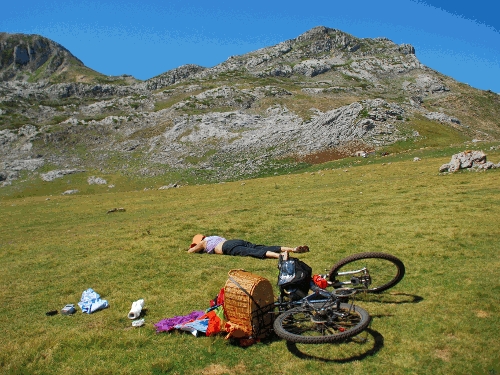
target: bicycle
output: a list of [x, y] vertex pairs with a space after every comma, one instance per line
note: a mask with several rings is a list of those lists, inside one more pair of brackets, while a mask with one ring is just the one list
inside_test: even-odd
[[[274, 331], [279, 337], [294, 343], [310, 343], [314, 344], [338, 342], [357, 335], [367, 328], [372, 319], [366, 310], [354, 304], [356, 294], [360, 292], [373, 293], [380, 293], [393, 287], [403, 279], [405, 272], [405, 266], [401, 260], [390, 254], [375, 252], [367, 252], [352, 255], [341, 260], [334, 265], [327, 274], [319, 275], [321, 287], [311, 281], [310, 267], [296, 258], [279, 256], [278, 265], [279, 273], [278, 284], [280, 291], [277, 300], [274, 305], [276, 314], [273, 325]], [[295, 274], [297, 263], [302, 267], [306, 267], [305, 281], [310, 284], [300, 283], [294, 284], [289, 282]]]

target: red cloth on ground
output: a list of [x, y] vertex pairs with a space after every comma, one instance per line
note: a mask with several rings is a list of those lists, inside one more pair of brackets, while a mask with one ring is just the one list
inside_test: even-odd
[[210, 306], [213, 307], [219, 305], [223, 305], [224, 301], [224, 288], [222, 288], [219, 293], [214, 299], [210, 301]]

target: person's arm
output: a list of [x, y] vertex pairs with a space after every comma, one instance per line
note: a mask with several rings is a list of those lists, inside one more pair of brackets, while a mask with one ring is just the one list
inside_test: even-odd
[[206, 247], [206, 242], [207, 241], [203, 240], [193, 247], [192, 247], [188, 249], [188, 253], [195, 253], [202, 252]]

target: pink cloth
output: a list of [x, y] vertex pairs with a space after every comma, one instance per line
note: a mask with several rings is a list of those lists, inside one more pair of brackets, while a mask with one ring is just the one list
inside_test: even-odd
[[158, 332], [166, 332], [172, 330], [176, 325], [186, 323], [197, 319], [204, 315], [206, 311], [194, 311], [189, 314], [184, 316], [177, 316], [170, 318], [164, 319], [155, 324], [156, 330]]

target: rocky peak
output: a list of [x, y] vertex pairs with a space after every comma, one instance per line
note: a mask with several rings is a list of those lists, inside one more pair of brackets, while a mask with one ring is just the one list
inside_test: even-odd
[[128, 84], [138, 82], [134, 77], [124, 75], [116, 77], [108, 77], [87, 67], [67, 49], [58, 43], [47, 38], [34, 34], [11, 34], [3, 32], [0, 36], [0, 82], [47, 82], [51, 83], [72, 82], [97, 83], [109, 83]]
[[306, 42], [310, 43], [310, 51], [314, 53], [318, 53], [330, 51], [333, 49], [343, 50], [347, 49], [351, 52], [353, 52], [359, 48], [359, 39], [339, 30], [329, 28], [322, 26], [318, 26], [302, 34], [295, 39], [295, 42], [299, 44]]
[[212, 68], [199, 72], [198, 77], [210, 77], [233, 71], [245, 71], [250, 74], [259, 77], [290, 77], [294, 75], [312, 77], [334, 70], [338, 71], [357, 80], [363, 80], [375, 85], [381, 77], [398, 74], [423, 67], [415, 56], [415, 48], [409, 44], [398, 45], [386, 38], [367, 38], [361, 39], [339, 30], [322, 26], [318, 26], [292, 39], [239, 56], [232, 56], [226, 61]]
[[74, 56], [65, 48], [59, 44], [47, 38], [38, 35], [16, 34], [0, 33], [0, 80], [4, 81], [17, 80], [36, 80], [50, 77], [50, 75], [62, 70], [71, 63], [80, 66], [85, 66], [82, 62]]
[[302, 41], [311, 40], [322, 39], [328, 36], [329, 31], [336, 31], [338, 30], [328, 28], [323, 26], [317, 26], [305, 32], [297, 37], [296, 40], [300, 42]]
[[399, 52], [400, 52], [405, 55], [415, 55], [415, 48], [410, 44], [403, 44], [399, 45]]

